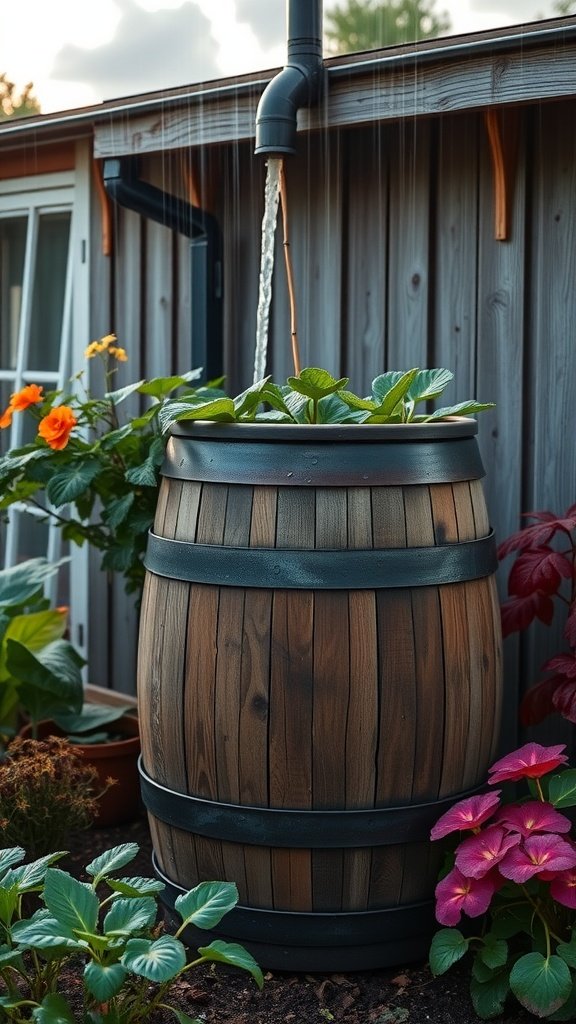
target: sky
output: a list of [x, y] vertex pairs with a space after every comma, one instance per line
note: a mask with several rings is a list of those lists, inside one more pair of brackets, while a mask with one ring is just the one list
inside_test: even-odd
[[[11, 0], [0, 0], [0, 70], [19, 86], [31, 80], [43, 113], [80, 107], [111, 99], [281, 66], [285, 59], [285, 0], [25, 0], [16, 10]], [[552, 0], [436, 0], [435, 11], [449, 13], [454, 33], [494, 28], [552, 15]], [[324, 10], [337, 6], [339, 0], [324, 0]]]

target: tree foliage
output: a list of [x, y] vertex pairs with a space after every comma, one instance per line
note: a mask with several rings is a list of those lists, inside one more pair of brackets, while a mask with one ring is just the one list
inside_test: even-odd
[[40, 103], [33, 93], [33, 82], [27, 83], [20, 91], [15, 83], [10, 80], [5, 72], [0, 74], [0, 121], [14, 117], [21, 117], [41, 113]]
[[437, 36], [449, 30], [451, 25], [447, 12], [435, 12], [436, 0], [364, 0], [346, 0], [325, 13], [325, 31], [328, 47], [333, 53], [340, 53], [376, 49]]

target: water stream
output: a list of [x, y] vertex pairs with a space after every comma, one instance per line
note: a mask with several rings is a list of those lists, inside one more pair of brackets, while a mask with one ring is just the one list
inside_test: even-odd
[[262, 379], [266, 372], [270, 306], [272, 294], [272, 282], [274, 266], [275, 237], [279, 200], [279, 184], [282, 159], [270, 157], [267, 162], [267, 171], [265, 189], [265, 204], [262, 225], [262, 235], [256, 334], [254, 370], [254, 383]]

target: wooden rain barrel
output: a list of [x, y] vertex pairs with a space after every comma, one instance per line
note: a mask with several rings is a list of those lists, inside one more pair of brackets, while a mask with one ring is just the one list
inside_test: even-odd
[[[244, 944], [265, 968], [334, 971], [390, 966], [426, 957], [434, 923], [433, 898], [441, 853], [427, 840], [432, 823], [456, 800], [480, 787], [496, 751], [501, 703], [501, 633], [495, 581], [496, 556], [481, 485], [483, 471], [472, 419], [422, 425], [338, 426], [178, 424], [168, 443], [155, 522], [149, 541], [139, 643], [139, 713], [142, 743], [141, 784], [152, 831], [156, 872], [166, 883], [166, 903], [204, 879], [236, 881], [240, 903], [211, 935]], [[206, 944], [205, 931], [186, 933], [191, 945]]]

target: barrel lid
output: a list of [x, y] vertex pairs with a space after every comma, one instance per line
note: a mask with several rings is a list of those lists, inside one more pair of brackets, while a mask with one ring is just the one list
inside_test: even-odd
[[380, 441], [411, 442], [427, 440], [451, 440], [471, 437], [477, 434], [478, 426], [476, 419], [468, 417], [449, 417], [444, 420], [403, 424], [317, 424], [311, 425], [257, 422], [253, 423], [229, 423], [199, 420], [193, 421], [182, 420], [172, 425], [171, 432], [172, 436], [218, 440], [255, 440], [277, 442], [331, 442], [337, 440], [353, 442], [371, 442]]

